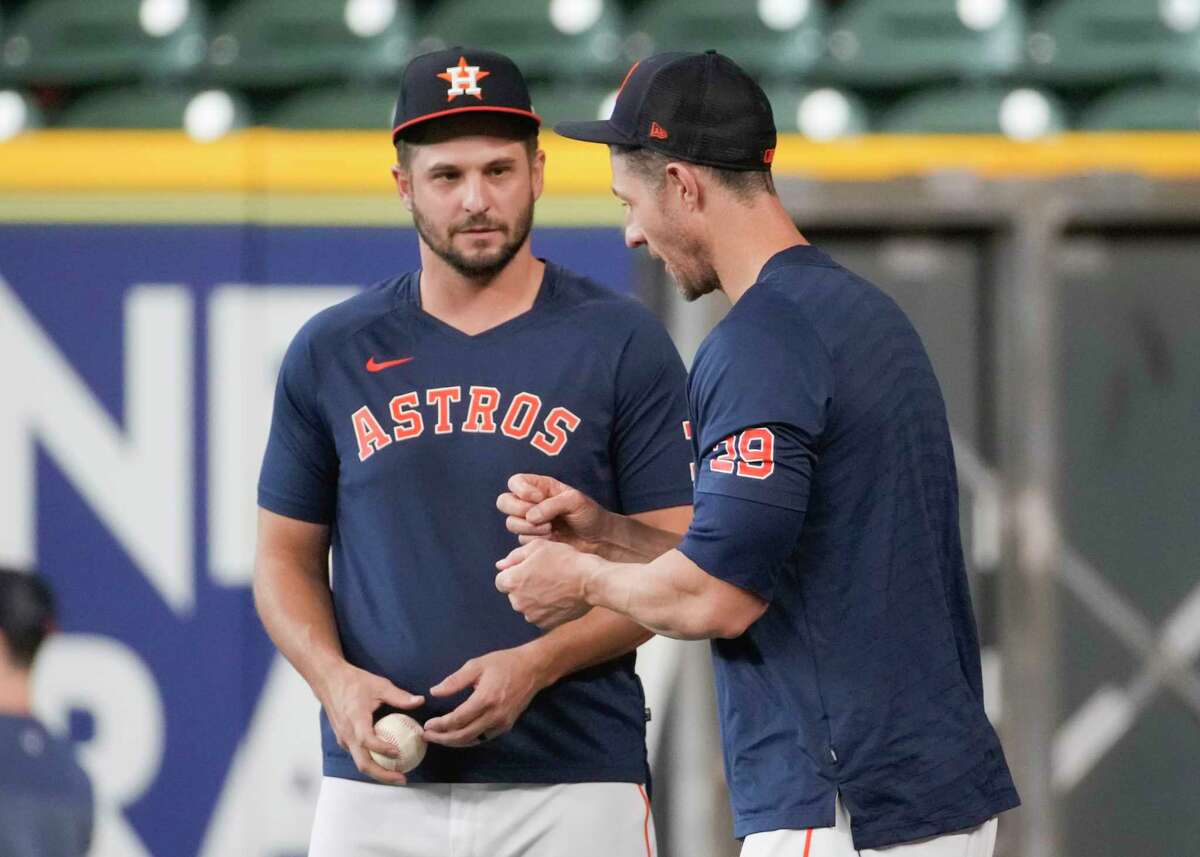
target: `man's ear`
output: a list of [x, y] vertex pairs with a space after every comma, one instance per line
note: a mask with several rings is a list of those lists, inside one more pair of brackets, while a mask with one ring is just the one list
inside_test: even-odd
[[540, 199], [544, 188], [544, 174], [546, 157], [545, 153], [542, 149], [538, 149], [533, 156], [531, 163], [531, 178], [533, 194], [535, 200]]
[[413, 210], [412, 199], [412, 195], [411, 174], [398, 164], [393, 164], [391, 170], [398, 194], [401, 198], [406, 209], [411, 212]]
[[693, 164], [672, 161], [665, 166], [666, 192], [673, 197], [676, 202], [686, 210], [691, 211], [698, 211], [703, 203], [703, 186], [698, 171]]

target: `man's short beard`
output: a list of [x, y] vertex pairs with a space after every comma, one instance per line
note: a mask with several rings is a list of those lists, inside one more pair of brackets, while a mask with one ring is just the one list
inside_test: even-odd
[[[450, 231], [444, 241], [437, 238], [435, 232], [415, 204], [412, 210], [414, 225], [423, 242], [444, 261], [462, 275], [472, 280], [485, 281], [492, 279], [506, 267], [527, 240], [532, 226], [534, 199], [531, 192], [528, 206], [516, 223], [509, 239], [491, 254], [483, 256], [468, 257], [455, 248], [453, 242], [455, 233]], [[508, 230], [502, 225], [485, 219], [480, 221], [470, 220], [458, 226], [458, 230], [488, 226], [502, 229], [507, 236]]]
[[677, 289], [686, 302], [692, 302], [707, 294], [720, 290], [721, 284], [716, 272], [712, 267], [706, 265], [703, 272], [697, 276], [690, 276], [685, 278], [675, 279]]
[[671, 264], [672, 277], [679, 292], [686, 302], [692, 302], [707, 294], [720, 289], [721, 285], [717, 272], [709, 261], [706, 249], [700, 241], [683, 239], [680, 243], [678, 258], [688, 260], [688, 268], [684, 270]]

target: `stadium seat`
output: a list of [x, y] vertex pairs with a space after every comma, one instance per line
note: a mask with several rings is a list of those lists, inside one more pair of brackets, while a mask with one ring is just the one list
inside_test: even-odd
[[850, 0], [837, 12], [830, 27], [829, 56], [822, 69], [837, 80], [863, 86], [887, 88], [938, 81], [979, 79], [1007, 75], [1017, 68], [1021, 60], [1024, 29], [1024, 7], [1011, 0]]
[[39, 107], [27, 94], [14, 90], [0, 90], [0, 143], [27, 131], [42, 127], [44, 123], [44, 117]]
[[388, 135], [397, 93], [396, 87], [380, 85], [336, 85], [305, 90], [279, 103], [266, 117], [266, 124], [277, 127], [295, 129], [355, 129], [379, 131], [385, 140]]
[[459, 45], [486, 47], [510, 56], [528, 78], [560, 81], [587, 78], [609, 81], [626, 70], [628, 64], [624, 49], [623, 21], [616, 0], [510, 0], [504, 3], [493, 0], [441, 0], [424, 23], [422, 47], [429, 49]]
[[196, 69], [204, 57], [204, 17], [202, 7], [188, 0], [30, 0], [5, 28], [1, 64], [3, 77], [32, 84], [61, 85], [91, 85], [147, 79], [179, 78]]
[[869, 130], [868, 110], [859, 97], [852, 92], [830, 87], [769, 87], [766, 91], [771, 102], [778, 131], [785, 133], [799, 133], [816, 141], [823, 141], [861, 134]]
[[1028, 62], [1031, 73], [1039, 80], [1060, 85], [1099, 85], [1132, 78], [1161, 75], [1200, 77], [1200, 5], [1191, 0], [1059, 0], [1047, 6], [1035, 16], [1028, 40]]
[[1036, 89], [1003, 87], [984, 85], [964, 85], [923, 90], [907, 97], [883, 115], [879, 130], [889, 133], [966, 134], [999, 134], [1018, 140], [1031, 140], [1062, 132], [1067, 126], [1064, 108], [1053, 95]]
[[180, 129], [201, 140], [214, 139], [230, 131], [250, 124], [250, 111], [241, 96], [221, 90], [194, 91], [190, 89], [149, 85], [140, 85], [99, 90], [83, 96], [64, 110], [56, 124], [60, 127], [76, 128], [131, 129]]
[[585, 120], [610, 117], [617, 86], [611, 84], [603, 85], [598, 84], [590, 85], [584, 84], [568, 85], [536, 84], [531, 87], [531, 97], [534, 110], [543, 120], [543, 129], [550, 130], [556, 122], [571, 120]]
[[415, 31], [414, 15], [409, 0], [240, 0], [223, 13], [213, 31], [209, 49], [208, 72], [211, 78], [226, 85], [259, 88], [284, 87], [322, 82], [397, 76], [412, 53]]
[[1128, 130], [1141, 131], [1160, 130], [1183, 131], [1200, 131], [1200, 85], [1140, 84], [1118, 89], [1099, 98], [1088, 105], [1080, 116], [1079, 127], [1084, 130]]
[[682, 3], [677, 0], [648, 0], [636, 17], [630, 42], [632, 51], [639, 57], [662, 51], [677, 50], [715, 49], [732, 58], [752, 74], [760, 78], [797, 79], [816, 64], [824, 50], [826, 15], [823, 0], [690, 0]]

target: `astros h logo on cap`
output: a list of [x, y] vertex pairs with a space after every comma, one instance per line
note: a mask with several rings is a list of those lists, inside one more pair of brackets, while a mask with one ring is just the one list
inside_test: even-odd
[[405, 68], [393, 118], [393, 143], [414, 126], [443, 117], [468, 112], [491, 112], [511, 115], [539, 126], [542, 120], [533, 112], [526, 82], [518, 68], [508, 57], [495, 52], [455, 46], [416, 57]]
[[479, 85], [479, 81], [490, 75], [489, 71], [483, 70], [478, 66], [468, 65], [465, 56], [460, 56], [458, 64], [447, 68], [444, 72], [436, 76], [447, 81], [451, 84], [447, 94], [447, 100], [451, 101], [461, 95], [471, 95], [482, 101], [482, 90]]

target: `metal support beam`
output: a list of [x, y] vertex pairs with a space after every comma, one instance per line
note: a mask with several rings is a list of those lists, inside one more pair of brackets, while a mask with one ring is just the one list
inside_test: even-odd
[[1023, 216], [1012, 220], [1001, 265], [1005, 268], [996, 296], [998, 333], [999, 452], [1004, 510], [1000, 588], [1004, 694], [1009, 715], [1002, 724], [1005, 750], [1024, 802], [1006, 832], [1005, 852], [1030, 857], [1057, 857], [1061, 853], [1057, 806], [1049, 764], [1057, 725], [1058, 655], [1056, 616], [1056, 578], [1060, 540], [1057, 509], [1057, 480], [1060, 469], [1058, 446], [1059, 339], [1057, 287], [1053, 251], [1061, 226], [1058, 205], [1043, 190], [1030, 186]]

